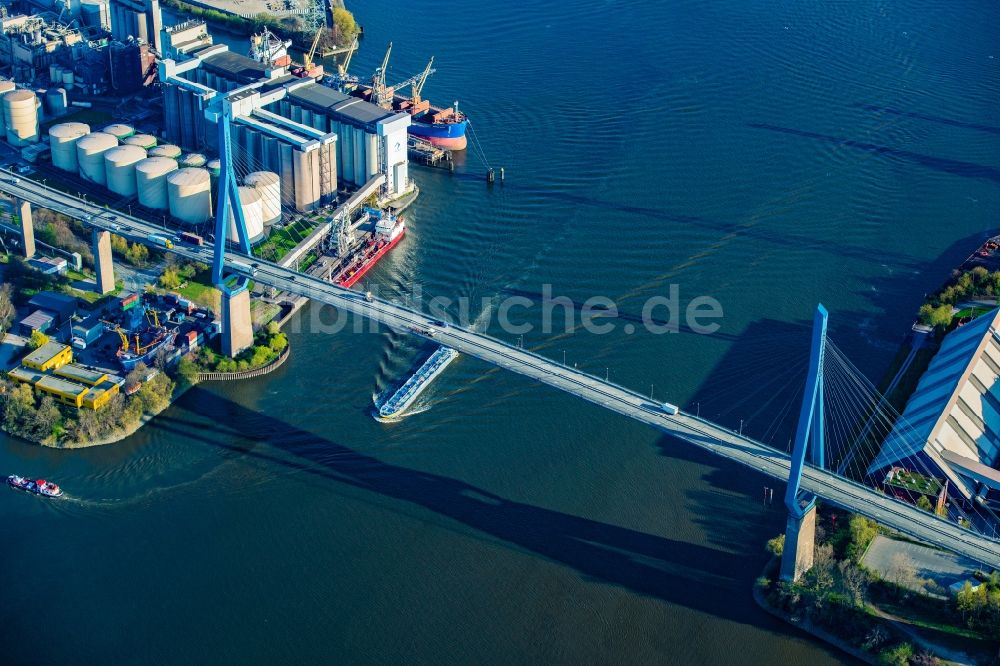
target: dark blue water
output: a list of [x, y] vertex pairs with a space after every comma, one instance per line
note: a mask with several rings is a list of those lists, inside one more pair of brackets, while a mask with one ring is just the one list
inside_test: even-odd
[[[765, 560], [762, 543], [782, 529], [783, 515], [758, 503], [767, 480], [568, 397], [468, 359], [459, 360], [421, 399], [422, 413], [388, 428], [369, 418], [371, 396], [403, 375], [422, 350], [393, 332], [327, 335], [316, 333], [306, 310], [288, 364], [269, 379], [237, 385], [202, 385], [130, 441], [87, 451], [51, 451], [0, 438], [0, 469], [56, 478], [72, 497], [48, 503], [12, 493], [0, 498], [5, 535], [0, 582], [10, 602], [0, 607], [0, 632], [9, 655], [67, 662], [321, 661], [449, 663], [488, 662], [832, 663], [841, 657], [756, 610], [749, 591]], [[831, 337], [874, 379], [884, 370], [921, 300], [995, 225], [1000, 205], [1000, 58], [996, 9], [992, 3], [907, 2], [546, 2], [523, 6], [373, 0], [353, 7], [367, 34], [351, 69], [368, 72], [394, 41], [392, 78], [403, 79], [437, 57], [425, 94], [442, 105], [457, 99], [470, 115], [489, 162], [506, 167], [507, 182], [487, 190], [480, 160], [470, 151], [456, 172], [414, 170], [424, 194], [409, 213], [409, 234], [370, 280], [384, 293], [465, 296], [497, 306], [504, 295], [539, 293], [545, 284], [577, 301], [605, 294], [630, 316], [677, 284], [682, 301], [709, 294], [725, 309], [716, 335], [529, 332], [525, 346], [657, 395], [781, 445], [787, 423], [780, 408], [794, 398], [812, 309], [819, 300], [831, 310]]]

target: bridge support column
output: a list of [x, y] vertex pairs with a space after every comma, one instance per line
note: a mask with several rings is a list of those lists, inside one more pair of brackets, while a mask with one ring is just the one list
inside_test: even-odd
[[102, 295], [112, 292], [115, 287], [115, 281], [111, 245], [110, 232], [97, 229], [92, 231], [92, 248], [96, 270], [96, 292]]
[[812, 501], [801, 515], [789, 511], [786, 526], [784, 546], [781, 560], [780, 579], [788, 581], [796, 581], [813, 566], [815, 549], [816, 517], [816, 504]]
[[32, 258], [35, 254], [36, 250], [33, 227], [33, 221], [30, 203], [26, 201], [16, 201], [14, 205], [14, 213], [20, 224], [23, 252], [25, 258]]
[[222, 299], [222, 337], [221, 350], [224, 355], [234, 357], [242, 351], [253, 344], [253, 334], [250, 310], [250, 291], [244, 287], [236, 290], [223, 290]]
[[784, 580], [795, 581], [813, 566], [815, 546], [816, 514], [815, 496], [801, 490], [801, 482], [806, 463], [807, 449], [814, 467], [825, 468], [824, 381], [824, 367], [828, 313], [822, 305], [818, 305], [814, 317], [809, 368], [791, 458], [790, 475], [785, 498], [788, 515], [780, 576]]

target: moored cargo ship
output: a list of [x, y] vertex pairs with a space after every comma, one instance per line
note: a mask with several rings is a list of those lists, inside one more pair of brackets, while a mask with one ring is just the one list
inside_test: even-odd
[[369, 209], [365, 212], [376, 214], [376, 222], [370, 238], [341, 265], [330, 275], [330, 281], [347, 288], [351, 287], [359, 280], [387, 253], [402, 239], [405, 233], [405, 222], [403, 218], [392, 214], [386, 211], [377, 211]]
[[380, 421], [387, 422], [398, 420], [404, 411], [410, 407], [417, 398], [444, 369], [459, 355], [457, 351], [449, 347], [441, 346], [390, 396], [383, 401], [376, 400], [374, 417]]

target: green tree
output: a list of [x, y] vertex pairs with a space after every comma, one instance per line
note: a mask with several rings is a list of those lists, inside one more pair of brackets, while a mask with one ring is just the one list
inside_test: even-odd
[[12, 299], [12, 288], [10, 284], [6, 283], [0, 286], [0, 339], [4, 335], [13, 319], [15, 311], [14, 305]]
[[50, 339], [47, 335], [38, 330], [33, 331], [27, 344], [28, 348], [33, 351], [48, 343]]
[[939, 328], [946, 328], [952, 323], [953, 315], [953, 307], [945, 302], [940, 305], [935, 307], [930, 304], [925, 304], [920, 308], [919, 317], [922, 323]]
[[135, 266], [144, 266], [149, 257], [149, 250], [143, 245], [139, 243], [131, 243], [125, 253], [125, 257], [127, 261]]
[[766, 545], [766, 551], [776, 557], [782, 558], [785, 539], [785, 534], [780, 534], [769, 540]]
[[907, 642], [903, 642], [893, 647], [882, 651], [879, 655], [879, 663], [891, 666], [908, 666], [910, 660], [914, 655], [913, 645]]
[[357, 36], [359, 31], [355, 18], [351, 12], [343, 8], [333, 8], [333, 20], [340, 45], [345, 46], [350, 45]]
[[165, 289], [177, 289], [183, 281], [177, 269], [168, 267], [164, 271], [160, 276], [158, 280], [161, 287]]
[[916, 506], [921, 509], [932, 513], [934, 507], [930, 501], [925, 495], [921, 495], [916, 502]]
[[177, 377], [182, 387], [189, 387], [198, 383], [199, 379], [199, 372], [196, 363], [186, 356], [179, 361], [176, 369]]

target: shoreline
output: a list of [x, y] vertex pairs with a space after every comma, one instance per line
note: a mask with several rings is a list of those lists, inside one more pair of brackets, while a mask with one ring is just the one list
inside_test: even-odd
[[9, 431], [4, 426], [0, 425], [0, 429], [10, 438], [20, 440], [26, 443], [53, 449], [75, 450], [108, 445], [117, 443], [133, 435], [157, 416], [170, 407], [194, 385], [189, 385], [182, 388], [177, 388], [166, 405], [157, 411], [144, 414], [137, 423], [98, 440], [85, 442], [75, 442], [61, 445], [57, 443], [50, 443], [30, 440]]
[[[806, 633], [818, 640], [865, 663], [875, 666], [880, 663], [875, 655], [863, 651], [845, 642], [821, 628], [806, 620], [795, 620], [793, 616], [771, 606], [767, 601], [763, 594], [760, 586], [755, 583], [752, 586], [752, 592], [755, 603], [765, 612]], [[765, 565], [760, 575], [765, 577], [772, 572], [773, 563], [777, 560], [773, 559]], [[771, 584], [777, 584], [776, 580]]]

